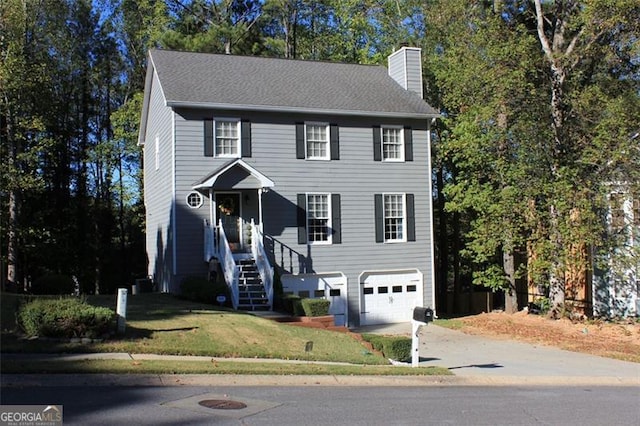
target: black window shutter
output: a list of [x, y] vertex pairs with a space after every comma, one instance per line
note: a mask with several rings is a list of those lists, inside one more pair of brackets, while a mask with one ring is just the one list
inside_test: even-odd
[[305, 128], [304, 123], [296, 123], [296, 159], [306, 159], [305, 146]]
[[414, 194], [406, 194], [406, 207], [407, 213], [406, 211], [407, 219], [407, 241], [416, 241], [415, 230], [415, 213], [414, 198]]
[[382, 194], [374, 194], [375, 218], [375, 242], [384, 242], [384, 213], [383, 198]]
[[374, 161], [382, 161], [382, 153], [381, 130], [381, 126], [373, 126], [373, 146], [374, 154], [373, 152]]
[[333, 244], [340, 244], [341, 242], [341, 199], [340, 194], [331, 194], [332, 219], [332, 226], [333, 230], [332, 241]]
[[405, 157], [405, 161], [413, 161], [413, 149], [412, 132], [412, 128], [410, 127], [405, 127], [404, 130], [404, 145]]
[[297, 214], [298, 236], [298, 244], [307, 244], [307, 231], [306, 227], [307, 225], [306, 202], [306, 194], [297, 194]]
[[339, 128], [336, 124], [330, 125], [330, 160], [340, 160], [339, 145]]
[[251, 142], [252, 144], [251, 135], [251, 122], [248, 120], [241, 120], [241, 157], [252, 157], [252, 149]]
[[211, 158], [214, 154], [214, 148], [213, 125], [213, 120], [209, 119], [204, 119], [204, 155]]

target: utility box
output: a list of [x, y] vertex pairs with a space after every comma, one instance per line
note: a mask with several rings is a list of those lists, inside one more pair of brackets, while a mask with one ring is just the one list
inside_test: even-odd
[[413, 320], [424, 323], [428, 323], [433, 322], [434, 316], [434, 311], [430, 308], [419, 307], [415, 307], [413, 313]]

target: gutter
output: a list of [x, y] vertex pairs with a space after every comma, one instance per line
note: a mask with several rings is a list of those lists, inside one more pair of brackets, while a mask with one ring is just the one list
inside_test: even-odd
[[255, 105], [246, 105], [219, 103], [181, 101], [167, 101], [166, 105], [173, 108], [180, 107], [202, 109], [223, 109], [237, 111], [274, 112], [319, 114], [326, 115], [368, 116], [373, 117], [421, 119], [430, 118], [434, 119], [440, 117], [440, 113], [419, 113], [397, 112], [384, 112], [370, 111], [348, 110], [326, 109], [283, 106]]

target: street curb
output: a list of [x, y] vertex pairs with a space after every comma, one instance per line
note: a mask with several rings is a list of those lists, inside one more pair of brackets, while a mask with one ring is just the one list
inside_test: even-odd
[[185, 374], [168, 375], [144, 374], [2, 374], [1, 379], [1, 387], [25, 387], [38, 386], [42, 387], [61, 386], [77, 387], [82, 386], [155, 386], [159, 387], [182, 386], [349, 386], [353, 387], [374, 386], [407, 387], [459, 386], [606, 386], [640, 387], [640, 378], [600, 377], [523, 377], [503, 376], [499, 377], [471, 376], [349, 376], [323, 375], [241, 375]]

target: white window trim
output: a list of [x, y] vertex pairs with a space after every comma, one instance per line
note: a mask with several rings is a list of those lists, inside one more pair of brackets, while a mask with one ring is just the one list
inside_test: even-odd
[[[383, 231], [383, 242], [388, 244], [401, 243], [407, 242], [407, 235], [408, 231], [407, 226], [407, 214], [406, 197], [406, 193], [382, 193], [382, 209]], [[403, 234], [401, 239], [386, 239], [386, 220], [387, 218], [385, 209], [386, 201], [386, 196], [402, 196], [402, 214]]]
[[[307, 243], [309, 245], [332, 245], [332, 232], [329, 232], [333, 229], [332, 226], [332, 198], [331, 193], [321, 192], [309, 192], [305, 194], [305, 207], [306, 221]], [[311, 241], [310, 234], [310, 227], [309, 222], [310, 218], [309, 213], [309, 195], [316, 196], [321, 195], [327, 197], [327, 206], [328, 216], [327, 227], [328, 233], [326, 241]]]
[[[241, 158], [241, 142], [242, 138], [241, 131], [241, 122], [240, 118], [232, 117], [214, 117], [213, 122], [213, 145], [214, 157], [221, 158]], [[217, 140], [218, 136], [216, 131], [218, 122], [234, 122], [237, 127], [237, 133], [236, 148], [237, 154], [219, 154], [217, 151]]]
[[[381, 158], [383, 162], [405, 162], [405, 152], [404, 129], [402, 126], [394, 125], [381, 125], [380, 132], [380, 140]], [[384, 146], [385, 146], [384, 135], [384, 129], [394, 129], [399, 131], [400, 158], [386, 158]]]
[[[200, 193], [195, 191], [191, 191], [186, 195], [185, 200], [188, 207], [192, 209], [196, 209], [201, 208], [204, 202], [204, 197]], [[189, 199], [192, 194], [196, 194], [199, 198], [199, 202], [197, 206], [193, 206], [189, 203]]]
[[[331, 147], [330, 138], [330, 128], [329, 123], [323, 122], [305, 122], [304, 129], [305, 153], [305, 159], [312, 161], [326, 161], [331, 159], [331, 155], [330, 151]], [[307, 126], [321, 126], [325, 127], [325, 132], [326, 138], [325, 142], [326, 144], [326, 152], [325, 156], [318, 156], [310, 157], [309, 155], [307, 135]]]

